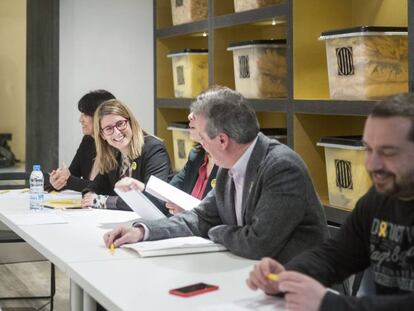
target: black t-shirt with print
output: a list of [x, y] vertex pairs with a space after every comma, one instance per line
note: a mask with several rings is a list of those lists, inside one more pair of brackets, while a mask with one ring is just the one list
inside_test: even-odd
[[311, 276], [327, 286], [341, 282], [350, 275], [370, 267], [373, 271], [376, 291], [377, 295], [360, 298], [342, 296], [329, 293], [325, 295], [322, 303], [321, 310], [371, 310], [412, 310], [414, 303], [414, 201], [402, 201], [394, 197], [378, 194], [373, 187], [368, 193], [359, 200], [355, 208], [342, 227], [340, 231], [334, 238], [330, 239], [317, 248], [303, 253], [286, 264], [286, 269], [299, 271]]

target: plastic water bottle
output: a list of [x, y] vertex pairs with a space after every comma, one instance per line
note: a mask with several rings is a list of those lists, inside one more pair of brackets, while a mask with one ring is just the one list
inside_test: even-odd
[[40, 167], [40, 165], [33, 165], [33, 171], [31, 172], [30, 179], [30, 210], [38, 211], [43, 209], [44, 199], [44, 177]]

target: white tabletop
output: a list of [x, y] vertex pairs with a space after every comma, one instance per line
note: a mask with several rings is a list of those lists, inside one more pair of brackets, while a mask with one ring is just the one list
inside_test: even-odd
[[[244, 304], [242, 308], [234, 310], [284, 310], [275, 308], [280, 304], [280, 299], [275, 297], [267, 297], [261, 291], [253, 292], [246, 286], [245, 281], [255, 261], [249, 260], [233, 255], [228, 252], [210, 253], [148, 258], [140, 258], [111, 261], [69, 263], [70, 274], [74, 281], [78, 284], [105, 307], [109, 310], [167, 310], [172, 311], [199, 310], [208, 305], [212, 308], [216, 306], [218, 310], [223, 309], [223, 305]], [[219, 290], [187, 298], [175, 296], [168, 293], [168, 290], [192, 284], [202, 282], [219, 286]], [[271, 309], [258, 309], [257, 302], [265, 302], [269, 305], [269, 298]], [[251, 302], [256, 300], [256, 304], [252, 307]], [[117, 249], [114, 257], [118, 256]]]
[[109, 250], [105, 246], [103, 242], [103, 234], [118, 224], [126, 223], [130, 223], [137, 218], [137, 214], [132, 212], [107, 210], [65, 211], [56, 211], [57, 214], [62, 216], [68, 223], [62, 224], [32, 225], [22, 226], [16, 225], [11, 219], [11, 215], [22, 214], [22, 215], [31, 213], [28, 208], [28, 196], [23, 198], [19, 198], [12, 201], [0, 199], [0, 220], [21, 237], [44, 256], [57, 265], [61, 270], [66, 271], [68, 262], [112, 260], [135, 258], [136, 254], [130, 250], [122, 249], [117, 252], [116, 258], [110, 254]]
[[[249, 290], [244, 282], [255, 262], [224, 252], [145, 258], [139, 258], [134, 251], [126, 249], [116, 249], [113, 255], [105, 247], [102, 239], [104, 232], [120, 223], [131, 223], [138, 215], [132, 212], [103, 210], [77, 211], [57, 211], [59, 215], [65, 219], [66, 223], [60, 224], [28, 225], [17, 225], [13, 220], [13, 214], [30, 214], [27, 193], [15, 196], [0, 196], [0, 220], [18, 234], [43, 255], [55, 264], [89, 295], [109, 310], [187, 310], [198, 310], [203, 311], [222, 310], [284, 310], [279, 308], [281, 300], [274, 297], [267, 297], [262, 293]], [[219, 290], [188, 298], [169, 295], [168, 290], [199, 282], [203, 282], [220, 286]]]

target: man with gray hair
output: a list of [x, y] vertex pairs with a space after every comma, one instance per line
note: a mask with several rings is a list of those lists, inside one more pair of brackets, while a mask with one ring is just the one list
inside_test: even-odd
[[[129, 228], [119, 227], [105, 234], [104, 239], [107, 246], [113, 243], [118, 246], [143, 240], [151, 240], [194, 235], [208, 238], [223, 245], [234, 254], [253, 259], [259, 259], [265, 256], [274, 257], [284, 263], [304, 250], [320, 244], [327, 235], [326, 222], [322, 207], [311, 181], [307, 168], [298, 155], [288, 147], [259, 133], [259, 125], [254, 111], [240, 93], [227, 88], [213, 88], [201, 94], [191, 106], [190, 125], [192, 133], [211, 156], [220, 168], [216, 180], [216, 186], [197, 207], [190, 211], [186, 211], [167, 219], [152, 221], [142, 221]], [[117, 186], [126, 191], [132, 184], [121, 183]]]

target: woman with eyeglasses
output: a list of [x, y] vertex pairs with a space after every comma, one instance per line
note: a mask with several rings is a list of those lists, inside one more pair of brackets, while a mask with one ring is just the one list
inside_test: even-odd
[[70, 165], [68, 168], [63, 165], [50, 173], [49, 179], [50, 187], [47, 186], [46, 189], [55, 190], [69, 189], [70, 190], [81, 191], [87, 187], [90, 181], [94, 179], [97, 174], [97, 169], [94, 161], [96, 154], [93, 126], [93, 117], [96, 110], [101, 103], [107, 100], [114, 99], [116, 96], [105, 90], [94, 90], [84, 95], [78, 102], [78, 109], [80, 113], [79, 121], [81, 125], [84, 136]]
[[[129, 209], [125, 203], [118, 199], [113, 189], [116, 182], [125, 177], [132, 177], [138, 181], [138, 190], [143, 191], [146, 183], [151, 175], [153, 175], [163, 180], [168, 181], [172, 175], [169, 158], [164, 145], [159, 139], [144, 132], [128, 107], [118, 100], [114, 99], [105, 102], [96, 110], [94, 117], [94, 130], [97, 134], [95, 138], [96, 149], [97, 153], [95, 162], [99, 173], [86, 189], [82, 201], [82, 207], [106, 208], [111, 209]], [[166, 214], [167, 212], [154, 197], [148, 195], [151, 200]]]

